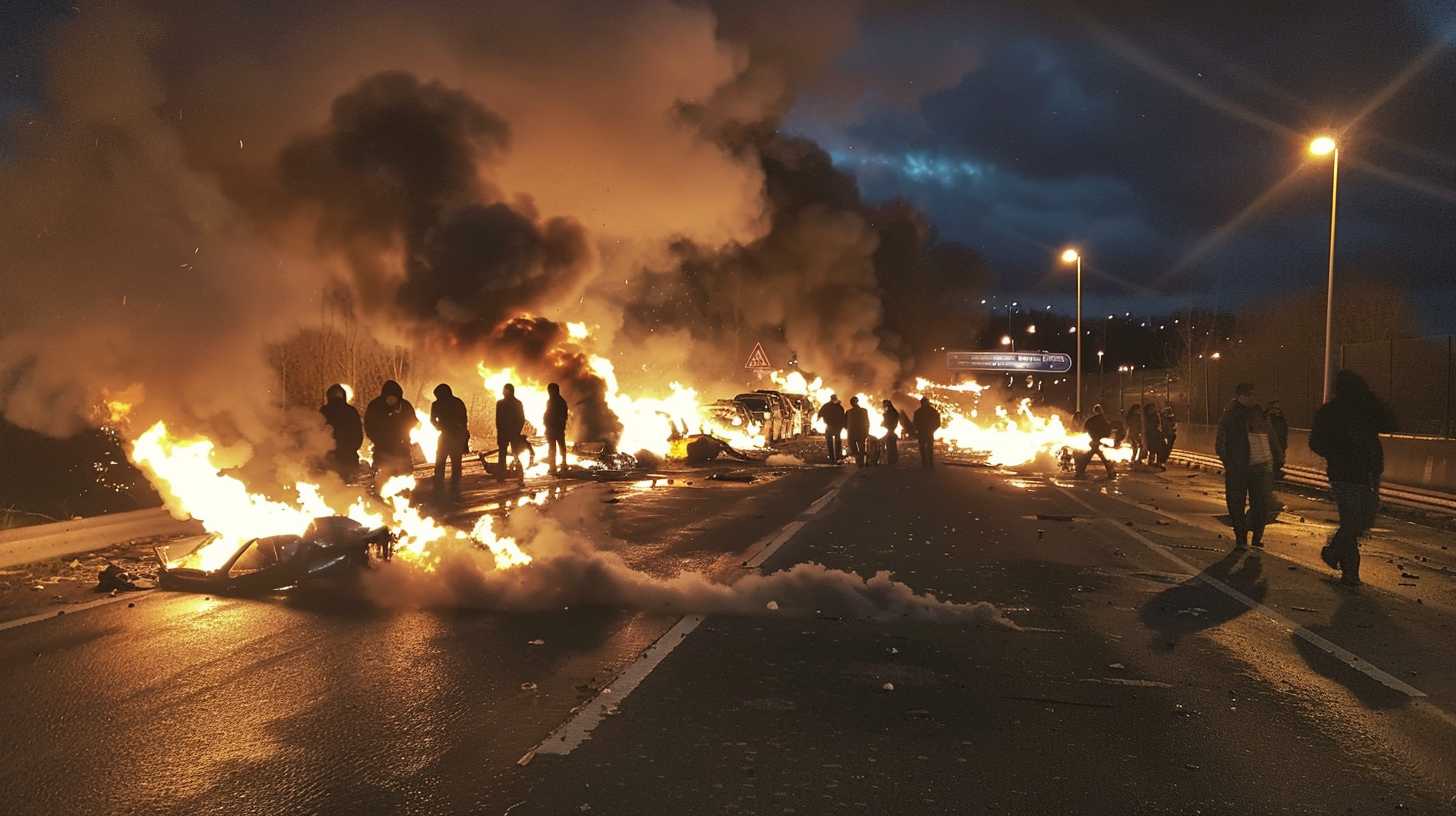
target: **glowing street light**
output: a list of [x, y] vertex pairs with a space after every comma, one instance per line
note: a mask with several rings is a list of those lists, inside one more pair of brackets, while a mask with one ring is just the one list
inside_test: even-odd
[[1027, 327], [1027, 334], [1036, 334], [1037, 328], [1035, 324], [1032, 324]]
[[1079, 413], [1082, 409], [1082, 347], [1084, 336], [1082, 330], [1082, 259], [1079, 251], [1072, 247], [1068, 247], [1061, 253], [1060, 258], [1063, 264], [1076, 264], [1076, 320], [1075, 331], [1077, 336], [1076, 349], [1076, 382], [1075, 386], [1076, 394], [1075, 408]]
[[1334, 268], [1339, 160], [1339, 146], [1335, 139], [1328, 135], [1321, 135], [1312, 140], [1308, 147], [1310, 154], [1317, 157], [1332, 156], [1332, 178], [1327, 277], [1327, 294], [1324, 356], [1323, 399], [1328, 402], [1331, 392], [1331, 366]]
[[1013, 342], [1014, 342], [1010, 335], [1003, 335], [999, 343], [1003, 346], [1012, 346]]
[[1217, 360], [1221, 359], [1221, 352], [1214, 352], [1210, 355], [1210, 359]]

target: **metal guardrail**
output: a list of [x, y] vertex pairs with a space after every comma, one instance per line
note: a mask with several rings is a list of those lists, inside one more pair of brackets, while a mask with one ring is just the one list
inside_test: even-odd
[[164, 508], [151, 508], [0, 531], [0, 568], [52, 558], [74, 555], [130, 540], [160, 535], [202, 532], [199, 523], [174, 519]]
[[[1456, 513], [1456, 494], [1399, 484], [1383, 483], [1380, 490], [1381, 499], [1389, 504], [1423, 510], [1447, 513]], [[1327, 476], [1322, 472], [1309, 468], [1286, 465], [1282, 472], [1285, 482], [1326, 490], [1330, 489]], [[1217, 470], [1223, 470], [1221, 461], [1215, 456], [1181, 449], [1173, 449], [1170, 458], [1196, 467]]]

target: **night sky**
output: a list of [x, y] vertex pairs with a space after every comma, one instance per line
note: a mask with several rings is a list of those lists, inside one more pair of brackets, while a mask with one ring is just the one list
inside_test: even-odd
[[[822, 143], [873, 199], [905, 197], [924, 210], [943, 237], [973, 246], [990, 262], [1003, 300], [1024, 296], [1064, 306], [1072, 286], [1054, 255], [1067, 242], [1084, 247], [1094, 309], [1126, 307], [1139, 311], [1232, 306], [1284, 290], [1323, 283], [1330, 178], [1328, 162], [1309, 160], [1303, 149], [1311, 133], [1344, 131], [1337, 271], [1390, 278], [1418, 291], [1426, 330], [1456, 331], [1456, 52], [1456, 0], [1390, 0], [1354, 3], [1159, 3], [1125, 1], [1093, 4], [1051, 3], [1012, 4], [870, 3], [861, 10], [855, 36], [822, 73], [800, 87], [784, 126]], [[44, 75], [39, 35], [47, 23], [72, 12], [68, 4], [10, 0], [0, 24], [0, 117], [13, 116], [36, 98]]]

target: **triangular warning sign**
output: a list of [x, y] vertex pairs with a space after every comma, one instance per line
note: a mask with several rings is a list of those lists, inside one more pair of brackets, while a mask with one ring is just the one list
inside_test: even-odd
[[745, 364], [745, 369], [756, 370], [764, 370], [773, 369], [760, 342], [756, 342]]

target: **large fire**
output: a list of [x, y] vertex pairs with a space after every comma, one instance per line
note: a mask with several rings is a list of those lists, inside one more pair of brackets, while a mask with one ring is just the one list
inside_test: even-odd
[[[498, 570], [528, 565], [532, 558], [511, 539], [497, 536], [492, 516], [485, 516], [468, 532], [446, 527], [412, 503], [413, 476], [395, 476], [380, 486], [377, 497], [349, 488], [326, 497], [318, 484], [301, 481], [273, 496], [252, 492], [241, 480], [223, 472], [215, 462], [216, 445], [205, 437], [176, 438], [161, 421], [136, 438], [131, 457], [167, 495], [174, 513], [195, 518], [215, 537], [188, 558], [188, 565], [215, 570], [248, 539], [270, 535], [302, 534], [316, 517], [344, 515], [368, 527], [389, 527], [398, 537], [396, 555], [425, 569], [435, 568], [444, 542], [477, 544], [491, 551]], [[912, 399], [929, 396], [943, 416], [937, 439], [951, 451], [975, 454], [994, 466], [1020, 466], [1045, 455], [1056, 456], [1063, 448], [1086, 450], [1088, 435], [1068, 430], [1058, 414], [1037, 415], [1025, 399], [1010, 410], [997, 404], [984, 418], [978, 404], [986, 388], [974, 382], [943, 384], [919, 378]], [[592, 369], [606, 384], [606, 402], [624, 426], [618, 447], [625, 452], [647, 451], [665, 457], [681, 449], [672, 443], [694, 433], [711, 434], [744, 451], [767, 448], [762, 428], [704, 405], [697, 390], [674, 381], [656, 395], [626, 393], [620, 386], [611, 360], [595, 355], [588, 358]], [[545, 386], [509, 368], [490, 369], [482, 361], [477, 369], [486, 393], [499, 396], [505, 383], [512, 383], [530, 421], [543, 415], [548, 401]], [[784, 393], [807, 395], [816, 408], [835, 392], [820, 379], [810, 380], [798, 371], [771, 373], [769, 380]], [[432, 460], [440, 436], [422, 409], [410, 439]], [[883, 435], [881, 400], [863, 393], [856, 395], [871, 417], [871, 433]], [[539, 461], [526, 472], [528, 479], [546, 475], [547, 464]], [[1131, 452], [1108, 448], [1109, 459], [1127, 461]], [[585, 327], [573, 328], [573, 337], [585, 338]], [[814, 427], [822, 432], [824, 423], [815, 420]]]

